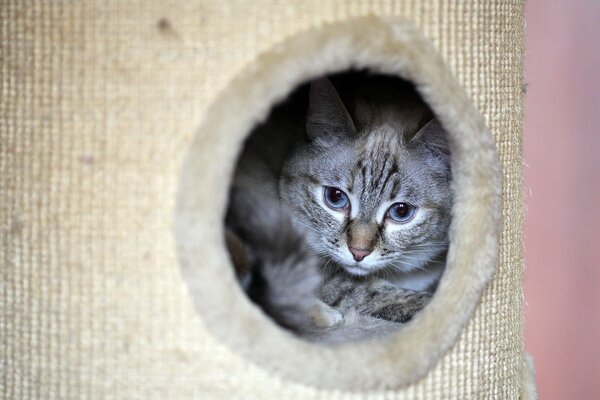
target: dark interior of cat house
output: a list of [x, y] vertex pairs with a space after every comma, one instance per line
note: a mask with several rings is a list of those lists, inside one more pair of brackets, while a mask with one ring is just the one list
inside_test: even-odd
[[317, 78], [298, 87], [283, 101], [274, 106], [267, 118], [252, 130], [239, 157], [233, 179], [226, 221], [226, 243], [241, 287], [256, 304], [279, 325], [310, 341], [327, 344], [383, 337], [401, 329], [431, 300], [444, 271], [452, 204], [450, 154], [447, 133], [411, 83], [397, 77], [374, 74], [367, 71], [351, 71]]

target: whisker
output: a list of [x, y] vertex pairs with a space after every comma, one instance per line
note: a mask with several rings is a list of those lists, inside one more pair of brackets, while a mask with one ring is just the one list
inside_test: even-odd
[[306, 224], [302, 223], [298, 221], [295, 221], [294, 223], [304, 227], [317, 233], [321, 233], [318, 230]]
[[437, 248], [444, 248], [448, 247], [448, 244], [421, 244], [417, 245], [412, 245], [411, 248], [418, 249]]
[[403, 272], [401, 273], [407, 274], [408, 272], [405, 268], [399, 265], [393, 264], [389, 264], [385, 267], [394, 271]]
[[408, 256], [404, 254], [403, 253], [402, 258], [408, 260], [424, 262], [428, 262], [432, 260], [432, 258], [428, 257], [427, 258], [413, 257]]
[[[424, 267], [420, 266], [410, 263], [400, 260], [394, 260], [405, 266], [407, 266], [411, 269], [416, 269], [418, 270], [427, 271]], [[390, 263], [390, 265], [394, 265], [394, 266], [402, 268], [405, 272], [407, 272], [406, 269], [394, 263]]]

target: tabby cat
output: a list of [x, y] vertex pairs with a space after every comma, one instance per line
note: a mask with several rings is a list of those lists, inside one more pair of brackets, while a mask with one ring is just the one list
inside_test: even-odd
[[410, 84], [395, 78], [358, 73], [314, 80], [307, 89], [298, 91], [252, 133], [238, 162], [227, 218], [227, 242], [243, 286], [251, 298], [281, 325], [311, 340], [328, 343], [383, 336], [398, 329], [427, 303], [435, 289], [444, 268], [452, 203], [450, 155], [446, 132]]

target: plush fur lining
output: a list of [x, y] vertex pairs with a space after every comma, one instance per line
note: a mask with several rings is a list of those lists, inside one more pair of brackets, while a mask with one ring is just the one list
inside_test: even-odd
[[[290, 379], [319, 387], [352, 390], [400, 387], [421, 378], [455, 342], [478, 303], [483, 290], [495, 270], [500, 225], [501, 175], [493, 138], [483, 120], [447, 69], [429, 41], [407, 23], [396, 20], [365, 17], [353, 21], [320, 26], [286, 40], [252, 62], [217, 98], [208, 112], [183, 166], [176, 215], [176, 233], [182, 270], [195, 305], [202, 316], [207, 329], [234, 350], [263, 367]], [[326, 347], [308, 343], [279, 328], [246, 298], [236, 281], [225, 247], [223, 225], [228, 188], [236, 161], [244, 140], [256, 123], [265, 118], [271, 106], [300, 84], [320, 75], [347, 70], [351, 68], [367, 68], [376, 72], [397, 75], [413, 82], [450, 134], [455, 195], [447, 271], [430, 305], [397, 334], [382, 340]]]
[[527, 353], [523, 353], [523, 364], [522, 366], [523, 370], [521, 386], [520, 400], [537, 400], [538, 398], [537, 389], [535, 383], [535, 372], [533, 360], [532, 356]]

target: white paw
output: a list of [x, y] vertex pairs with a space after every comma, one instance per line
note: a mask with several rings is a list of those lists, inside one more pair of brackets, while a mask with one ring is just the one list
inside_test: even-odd
[[310, 308], [309, 312], [309, 316], [312, 321], [319, 327], [324, 328], [334, 326], [342, 320], [342, 314], [338, 311], [321, 302], [319, 302]]

